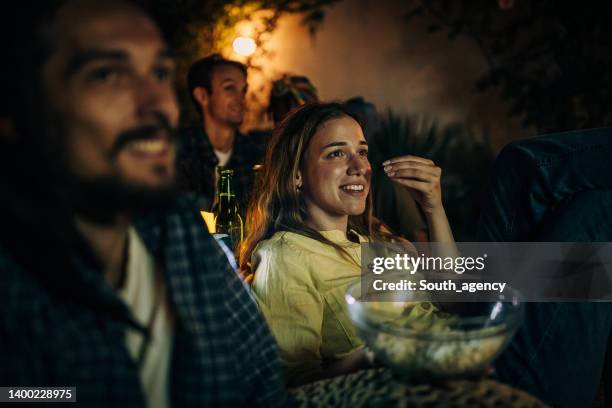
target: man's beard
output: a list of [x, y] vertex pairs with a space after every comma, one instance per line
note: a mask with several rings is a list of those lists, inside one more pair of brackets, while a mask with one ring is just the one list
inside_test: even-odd
[[[77, 214], [99, 223], [113, 223], [118, 215], [159, 210], [168, 206], [176, 196], [178, 191], [175, 178], [169, 176], [166, 184], [154, 187], [141, 183], [127, 180], [118, 174], [114, 174], [85, 179], [74, 174], [67, 168], [63, 166], [64, 191]], [[109, 160], [115, 161], [120, 153], [131, 141], [148, 140], [160, 130], [168, 133], [171, 142], [176, 146], [178, 135], [170, 125], [166, 118], [160, 115], [157, 119], [159, 124], [132, 128], [119, 135], [109, 155]], [[171, 171], [161, 166], [152, 170], [161, 173]]]
[[116, 176], [108, 176], [87, 180], [74, 178], [68, 183], [67, 194], [77, 214], [98, 223], [113, 223], [119, 214], [132, 214], [153, 211], [162, 210], [172, 203], [178, 192], [175, 182], [169, 182], [167, 186], [153, 188], [145, 185], [127, 182]]

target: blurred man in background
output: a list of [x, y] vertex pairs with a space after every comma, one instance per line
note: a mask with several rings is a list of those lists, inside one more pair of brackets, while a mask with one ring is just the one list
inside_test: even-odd
[[254, 182], [253, 166], [263, 161], [264, 147], [240, 132], [239, 128], [243, 121], [245, 113], [247, 86], [247, 67], [239, 62], [225, 59], [216, 53], [193, 63], [189, 71], [187, 81], [193, 103], [201, 118], [201, 124], [184, 130], [182, 137], [182, 145], [178, 158], [179, 182], [184, 189], [195, 192], [205, 199], [204, 207], [210, 207], [214, 200], [216, 179], [215, 170], [218, 165], [233, 169], [233, 180], [235, 193], [244, 211]]

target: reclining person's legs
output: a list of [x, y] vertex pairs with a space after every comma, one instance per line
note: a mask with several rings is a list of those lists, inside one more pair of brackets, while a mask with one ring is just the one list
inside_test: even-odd
[[[612, 303], [579, 303], [528, 303], [525, 322], [508, 348], [496, 362], [496, 373], [501, 380], [532, 393], [553, 406], [590, 406], [595, 398], [601, 378], [612, 320]], [[549, 216], [537, 235], [533, 236], [534, 240], [545, 242], [597, 242], [612, 241], [612, 191], [587, 191], [576, 195], [562, 204]]]

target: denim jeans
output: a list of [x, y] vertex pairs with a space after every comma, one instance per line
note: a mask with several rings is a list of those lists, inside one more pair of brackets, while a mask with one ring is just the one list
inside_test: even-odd
[[[515, 142], [504, 149], [497, 160], [490, 194], [484, 206], [479, 231], [480, 241], [504, 241], [581, 242], [612, 241], [612, 129], [596, 129], [551, 135]], [[612, 320], [612, 303], [527, 303], [525, 322], [507, 349], [495, 363], [496, 373], [500, 380], [522, 389], [557, 407], [572, 407], [591, 406], [600, 383]]]

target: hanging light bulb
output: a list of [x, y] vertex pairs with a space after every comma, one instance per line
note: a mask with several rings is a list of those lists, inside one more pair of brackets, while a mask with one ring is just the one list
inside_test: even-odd
[[232, 45], [234, 52], [242, 56], [248, 57], [254, 53], [257, 47], [256, 42], [251, 38], [242, 36], [237, 38], [233, 41]]

